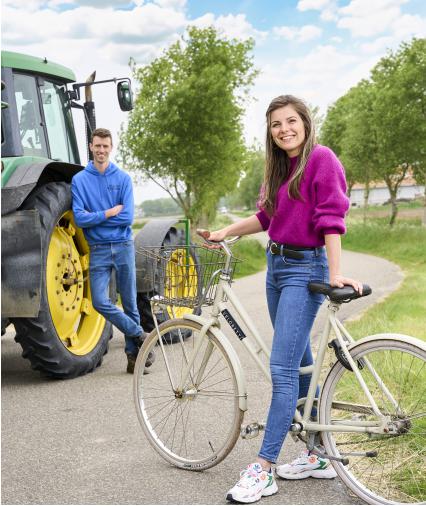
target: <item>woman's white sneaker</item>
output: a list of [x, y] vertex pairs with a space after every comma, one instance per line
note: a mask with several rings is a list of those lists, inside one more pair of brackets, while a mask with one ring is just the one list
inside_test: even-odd
[[252, 503], [260, 500], [262, 496], [269, 496], [275, 494], [278, 490], [278, 488], [272, 472], [264, 471], [259, 463], [252, 463], [240, 473], [240, 479], [234, 487], [229, 490], [226, 496], [227, 500], [232, 502], [247, 503]]
[[299, 457], [289, 464], [280, 465], [276, 467], [275, 471], [278, 476], [284, 479], [296, 480], [311, 477], [321, 479], [328, 479], [335, 478], [337, 475], [329, 460], [316, 456], [318, 455], [309, 454], [308, 450], [304, 450], [299, 456]]

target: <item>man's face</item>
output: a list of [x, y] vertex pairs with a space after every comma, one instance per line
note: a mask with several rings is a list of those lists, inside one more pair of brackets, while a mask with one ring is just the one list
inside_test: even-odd
[[101, 137], [95, 136], [89, 146], [91, 151], [93, 154], [94, 162], [100, 164], [109, 164], [109, 157], [112, 150], [112, 143], [110, 137]]

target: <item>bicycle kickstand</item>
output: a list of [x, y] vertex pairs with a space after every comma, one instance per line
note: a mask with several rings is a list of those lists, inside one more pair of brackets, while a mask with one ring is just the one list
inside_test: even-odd
[[332, 460], [340, 462], [345, 466], [349, 464], [349, 459], [346, 457], [339, 457], [327, 454], [319, 448], [320, 440], [320, 436], [318, 432], [310, 433], [308, 437], [307, 448], [310, 453], [318, 456], [324, 459]]

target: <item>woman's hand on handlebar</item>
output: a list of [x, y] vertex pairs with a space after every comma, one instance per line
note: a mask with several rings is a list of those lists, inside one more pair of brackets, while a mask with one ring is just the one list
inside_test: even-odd
[[197, 229], [197, 234], [204, 239], [208, 241], [216, 242], [220, 242], [224, 240], [227, 236], [225, 230], [223, 229], [217, 231], [211, 232], [207, 230], [199, 229]]
[[207, 230], [203, 229], [197, 229], [197, 234], [205, 240], [204, 246], [210, 249], [219, 249], [222, 247], [219, 243], [225, 239], [226, 233], [222, 230], [217, 231], [215, 232], [211, 232]]

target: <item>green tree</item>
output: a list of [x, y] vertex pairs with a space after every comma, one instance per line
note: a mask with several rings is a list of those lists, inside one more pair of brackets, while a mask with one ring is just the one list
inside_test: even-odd
[[[338, 99], [335, 103], [328, 108], [325, 119], [322, 124], [319, 139], [321, 143], [329, 147], [341, 159], [344, 155], [344, 141], [348, 124], [348, 100], [345, 95]], [[345, 166], [346, 177], [348, 184], [348, 190], [349, 196], [353, 186], [357, 180], [352, 172]]]
[[402, 43], [396, 52], [389, 52], [387, 56], [381, 59], [371, 72], [371, 77], [376, 89], [376, 98], [374, 108], [375, 124], [377, 129], [378, 157], [380, 172], [390, 192], [392, 209], [391, 213], [390, 224], [394, 223], [397, 213], [397, 193], [401, 183], [409, 170], [415, 168], [418, 175], [418, 168], [423, 168], [425, 164], [426, 148], [426, 132], [425, 125], [426, 103], [426, 52], [425, 39], [414, 39], [409, 43]]
[[232, 205], [251, 209], [255, 209], [257, 201], [259, 197], [259, 191], [263, 181], [265, 161], [265, 153], [260, 146], [254, 146], [248, 150], [247, 160], [237, 188], [232, 194], [229, 200]]
[[352, 179], [364, 185], [364, 222], [366, 219], [366, 213], [368, 202], [371, 182], [379, 177], [377, 154], [377, 128], [373, 121], [374, 115], [375, 89], [371, 82], [363, 79], [358, 85], [350, 89], [346, 96], [348, 105], [346, 118], [347, 126], [342, 144], [343, 144], [343, 152], [342, 159], [350, 174]]
[[402, 44], [399, 54], [399, 64], [400, 68], [399, 77], [401, 81], [401, 85], [406, 95], [407, 104], [405, 110], [405, 114], [408, 114], [410, 118], [411, 137], [410, 148], [412, 151], [412, 161], [411, 166], [412, 172], [417, 184], [425, 186], [424, 201], [423, 226], [426, 226], [426, 38], [421, 39], [413, 39], [410, 44]]
[[321, 142], [331, 148], [341, 160], [344, 166], [348, 185], [348, 192], [350, 196], [353, 185], [357, 182], [364, 184], [364, 208], [366, 208], [368, 201], [370, 183], [376, 176], [376, 134], [372, 119], [374, 100], [373, 86], [368, 81], [364, 80], [352, 88], [343, 96], [327, 111], [327, 115], [322, 127]]
[[253, 67], [251, 52], [254, 44], [251, 39], [244, 41], [222, 39], [213, 28], [200, 29], [189, 27], [187, 39], [183, 37], [149, 65], [139, 69], [134, 68], [134, 77], [138, 81], [140, 90], [135, 101], [135, 107], [130, 116], [127, 130], [122, 133], [120, 155], [127, 170], [138, 170], [161, 186], [176, 200], [186, 216], [191, 219], [193, 226], [204, 225], [206, 221], [215, 214], [218, 200], [236, 185], [246, 154], [242, 133], [243, 106], [256, 73]]

